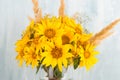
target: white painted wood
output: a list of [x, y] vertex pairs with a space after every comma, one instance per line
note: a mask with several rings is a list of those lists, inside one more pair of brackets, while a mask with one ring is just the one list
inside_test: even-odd
[[[29, 23], [27, 16], [29, 15], [33, 17], [32, 4], [31, 0], [0, 0], [0, 80], [38, 80], [41, 78], [45, 78], [44, 76], [46, 75], [44, 71], [42, 69], [36, 76], [35, 71], [36, 70], [29, 67], [25, 67], [25, 65], [22, 67], [18, 67], [18, 63], [15, 59], [16, 55], [17, 55], [14, 49], [15, 47], [15, 42], [20, 38], [21, 34], [21, 33], [26, 27]], [[113, 29], [116, 33], [102, 42], [97, 48], [100, 52], [100, 53], [97, 57], [99, 58], [99, 62], [89, 71], [87, 72], [84, 68], [78, 69], [74, 71], [72, 67], [69, 68], [64, 77], [63, 80], [69, 80], [67, 79], [76, 80], [120, 80], [120, 31], [120, 24]], [[115, 19], [120, 18], [120, 0], [65, 0], [66, 7], [65, 9], [65, 13], [70, 16], [77, 12], [88, 15], [91, 19], [91, 20], [85, 27], [89, 29], [91, 31], [96, 32], [98, 31], [107, 25]], [[57, 10], [58, 12], [59, 4], [60, 6], [59, 0], [40, 0], [40, 6], [42, 7], [44, 15], [45, 14], [49, 14], [57, 16], [58, 14]]]

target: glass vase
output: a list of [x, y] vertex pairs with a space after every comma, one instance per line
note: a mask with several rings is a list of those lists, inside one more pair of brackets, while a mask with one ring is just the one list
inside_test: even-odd
[[66, 71], [68, 69], [63, 67], [63, 71], [61, 71], [63, 72], [59, 71], [58, 67], [55, 67], [53, 70], [52, 67], [49, 67], [47, 73], [48, 80], [62, 80], [63, 76], [64, 78], [64, 74]]

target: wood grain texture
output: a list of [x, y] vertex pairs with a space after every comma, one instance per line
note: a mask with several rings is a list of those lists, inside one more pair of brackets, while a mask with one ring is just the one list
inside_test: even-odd
[[[24, 30], [29, 23], [29, 21], [26, 16], [29, 16], [34, 17], [34, 13], [32, 9], [33, 5], [31, 0], [0, 0], [0, 80], [39, 80], [40, 78], [44, 78], [43, 80], [48, 80], [43, 77], [47, 74], [45, 74], [42, 69], [36, 76], [35, 71], [36, 70], [29, 67], [25, 67], [25, 65], [22, 67], [18, 67], [18, 62], [14, 59], [17, 54], [14, 49], [16, 40], [20, 39], [22, 31]], [[119, 64], [120, 58], [120, 45], [119, 47], [120, 41], [120, 25], [117, 25], [114, 29], [115, 34], [112, 36], [104, 40], [98, 48], [99, 52], [100, 50], [100, 55], [98, 55], [99, 61], [91, 70], [87, 72], [84, 68], [80, 69], [78, 69], [74, 71], [72, 67], [71, 66], [65, 74], [63, 80], [70, 80], [68, 79], [75, 80], [120, 80], [120, 75], [119, 77], [120, 71], [120, 62]], [[120, 18], [120, 0], [65, 0], [65, 14], [70, 16], [74, 15], [74, 13], [78, 12], [82, 14], [86, 14], [86, 15], [90, 16], [91, 20], [89, 23], [85, 24], [85, 27], [90, 30], [88, 31], [92, 31], [95, 33], [102, 29], [103, 28], [112, 21], [118, 18]], [[60, 2], [57, 0], [39, 0], [40, 4], [39, 4], [42, 9], [43, 15], [48, 14], [58, 16], [59, 14], [58, 9], [59, 11]]]

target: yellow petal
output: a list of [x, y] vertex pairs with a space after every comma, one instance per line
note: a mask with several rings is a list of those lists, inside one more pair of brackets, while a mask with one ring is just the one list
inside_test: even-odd
[[90, 46], [90, 44], [87, 44], [85, 50], [88, 50]]
[[94, 51], [93, 54], [96, 55], [100, 53], [98, 51]]
[[45, 26], [46, 28], [46, 24], [45, 21], [41, 20], [41, 22], [44, 28]]
[[42, 57], [47, 57], [49, 54], [49, 52], [44, 52], [42, 53], [41, 54]]
[[62, 59], [63, 64], [66, 69], [67, 66], [67, 60], [66, 59]]
[[61, 37], [56, 37], [54, 41], [56, 42], [54, 43], [58, 46], [61, 46], [62, 45], [62, 41]]
[[20, 60], [19, 62], [19, 66], [22, 66], [23, 62], [23, 60]]
[[68, 53], [69, 50], [72, 49], [72, 45], [68, 44], [67, 44], [63, 46], [63, 53]]
[[56, 59], [52, 59], [51, 64], [52, 68], [54, 68], [57, 64], [57, 60]]
[[58, 59], [58, 67], [61, 72], [62, 72], [62, 63], [60, 59]]
[[66, 53], [66, 58], [70, 58], [74, 56], [70, 53], [68, 53], [67, 55]]
[[37, 60], [33, 60], [32, 63], [32, 68], [35, 68], [33, 67], [38, 66], [38, 61]]
[[47, 57], [46, 60], [46, 66], [49, 66], [51, 64], [52, 58], [51, 57]]

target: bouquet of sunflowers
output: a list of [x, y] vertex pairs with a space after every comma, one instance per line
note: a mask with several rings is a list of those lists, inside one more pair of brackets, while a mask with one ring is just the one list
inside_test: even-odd
[[74, 69], [82, 67], [84, 67], [88, 70], [98, 61], [96, 57], [96, 56], [99, 52], [95, 50], [96, 46], [105, 38], [111, 34], [110, 30], [119, 22], [120, 22], [120, 19], [116, 20], [106, 27], [99, 32], [95, 34], [88, 32], [86, 32], [83, 26], [79, 23], [77, 23], [75, 19], [64, 14], [64, 6], [65, 8], [64, 0], [61, 0], [61, 4], [59, 10], [59, 16], [51, 16], [47, 15], [43, 17], [42, 14], [42, 9], [38, 7], [38, 1], [36, 0], [32, 0], [34, 5], [33, 9], [34, 9], [35, 18], [34, 19], [30, 17], [29, 18], [31, 22], [23, 33], [21, 39], [16, 42], [16, 52], [18, 53], [16, 58], [19, 62], [20, 67], [23, 63], [24, 61], [27, 66], [31, 64], [32, 68], [36, 67], [37, 69], [37, 73], [39, 70], [39, 68], [43, 68], [48, 74], [48, 76], [50, 75], [49, 70], [50, 69], [52, 69], [53, 73], [52, 77], [49, 77], [49, 80], [60, 80], [62, 77], [62, 69], [65, 68], [67, 69], [69, 65], [74, 67]]

